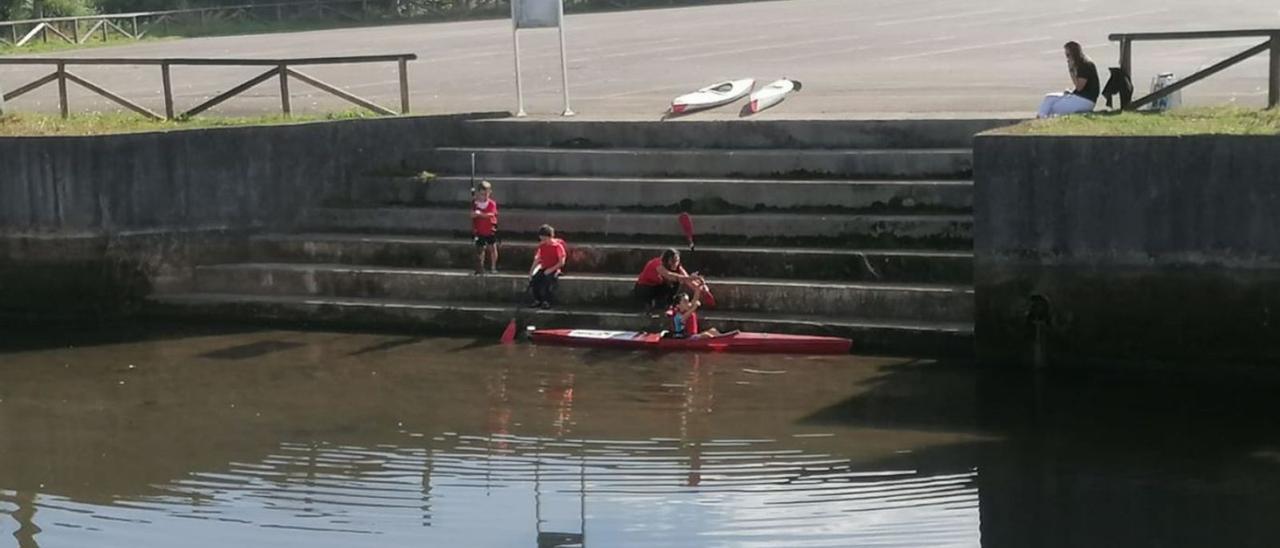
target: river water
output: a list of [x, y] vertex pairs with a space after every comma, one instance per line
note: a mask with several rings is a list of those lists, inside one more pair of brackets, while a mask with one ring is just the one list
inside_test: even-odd
[[740, 546], [1280, 546], [1280, 429], [1276, 429], [1275, 383], [1092, 374], [1020, 376], [961, 363], [896, 358], [792, 357], [625, 353], [386, 334], [240, 330], [122, 328], [104, 332], [6, 333], [0, 352], [0, 546], [40, 547], [409, 546], [507, 547]]

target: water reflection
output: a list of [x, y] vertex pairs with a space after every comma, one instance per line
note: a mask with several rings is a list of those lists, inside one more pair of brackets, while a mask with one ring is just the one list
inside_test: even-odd
[[73, 347], [24, 342], [0, 358], [0, 545], [34, 546], [220, 546], [233, 545], [396, 546], [1133, 546], [1272, 545], [1280, 456], [1264, 387], [1161, 385], [1118, 379], [1090, 381], [1013, 379], [957, 364], [895, 359], [652, 355], [484, 345], [472, 341], [364, 334], [273, 332], [236, 333], [164, 332], [158, 338]]

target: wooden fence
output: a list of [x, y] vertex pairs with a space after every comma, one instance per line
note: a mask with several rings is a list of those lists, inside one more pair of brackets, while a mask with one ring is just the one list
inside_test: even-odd
[[370, 0], [315, 0], [311, 1], [237, 5], [190, 9], [47, 18], [9, 21], [0, 21], [0, 44], [19, 48], [37, 42], [45, 43], [51, 39], [73, 44], [82, 44], [96, 37], [105, 41], [113, 34], [134, 40], [141, 39], [155, 28], [178, 22], [201, 24], [229, 21], [273, 20], [277, 21], [324, 17], [362, 21], [369, 13]]
[[[406, 114], [410, 112], [408, 85], [407, 62], [418, 58], [415, 54], [391, 54], [385, 55], [315, 58], [263, 59], [172, 58], [168, 59], [89, 58], [0, 58], [0, 65], [51, 65], [54, 71], [3, 94], [5, 101], [11, 100], [51, 83], [57, 83], [61, 116], [66, 118], [69, 114], [67, 83], [72, 82], [143, 116], [153, 119], [182, 119], [197, 115], [272, 78], [279, 79], [282, 113], [287, 116], [291, 114], [290, 79], [296, 79], [359, 106], [381, 114], [392, 115], [396, 112], [297, 70], [298, 66], [392, 62], [397, 63], [399, 74], [400, 114]], [[172, 66], [267, 66], [268, 70], [220, 94], [176, 115], [171, 74]], [[159, 66], [164, 100], [164, 115], [160, 114], [69, 71], [68, 66]]]
[[1269, 52], [1268, 108], [1275, 108], [1280, 105], [1280, 29], [1254, 29], [1248, 30], [1135, 33], [1120, 33], [1108, 35], [1110, 40], [1120, 42], [1120, 67], [1127, 74], [1132, 75], [1133, 43], [1140, 41], [1153, 41], [1263, 37], [1268, 38], [1261, 43], [1235, 55], [1183, 78], [1168, 86], [1132, 101], [1129, 108], [1136, 109], [1160, 99], [1251, 57]]

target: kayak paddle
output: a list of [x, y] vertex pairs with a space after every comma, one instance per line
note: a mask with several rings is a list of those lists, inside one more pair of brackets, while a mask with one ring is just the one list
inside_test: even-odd
[[693, 224], [690, 215], [686, 212], [682, 212], [679, 216], [679, 222], [683, 232], [689, 245], [690, 252], [695, 249]]
[[516, 318], [512, 318], [509, 322], [502, 334], [500, 340], [500, 344], [512, 344], [515, 342], [517, 330]]
[[[691, 217], [688, 212], [682, 212], [679, 216], [679, 223], [689, 245], [690, 252], [695, 251], [695, 244], [693, 223]], [[714, 308], [716, 301], [709, 288], [704, 281], [701, 288], [702, 300], [705, 305], [710, 308]]]

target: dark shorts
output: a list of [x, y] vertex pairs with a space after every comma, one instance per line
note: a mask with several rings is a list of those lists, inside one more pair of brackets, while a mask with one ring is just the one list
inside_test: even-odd
[[673, 304], [673, 300], [679, 289], [679, 284], [664, 284], [655, 286], [651, 286], [636, 284], [633, 289], [633, 294], [638, 302], [652, 308], [667, 307]]
[[478, 235], [474, 235], [474, 244], [477, 248], [481, 248], [498, 244], [498, 239], [496, 233], [493, 235], [486, 236]]

